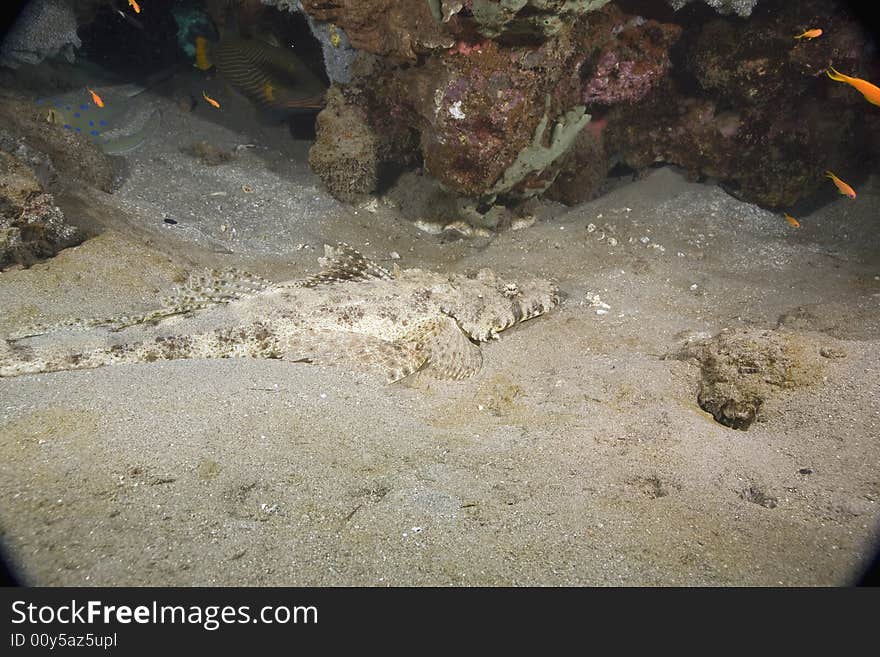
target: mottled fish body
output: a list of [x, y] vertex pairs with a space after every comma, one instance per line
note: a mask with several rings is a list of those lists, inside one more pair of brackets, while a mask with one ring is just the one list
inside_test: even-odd
[[196, 39], [196, 66], [204, 70], [213, 67], [238, 91], [254, 102], [265, 108], [273, 110], [293, 110], [320, 109], [324, 104], [325, 84], [288, 48], [276, 47], [258, 40], [227, 36], [217, 43], [210, 43], [203, 36]]
[[513, 279], [499, 277], [489, 268], [463, 274], [446, 274], [415, 268], [389, 270], [346, 245], [326, 246], [320, 272], [306, 278], [277, 283], [237, 270], [196, 272], [158, 308], [141, 315], [64, 322], [56, 327], [26, 327], [24, 331], [0, 340], [0, 378], [30, 374], [164, 360], [244, 357], [278, 359], [379, 371], [390, 384], [423, 370], [439, 378], [456, 380], [471, 377], [481, 369], [483, 357], [479, 344], [497, 339], [500, 332], [551, 311], [560, 301], [554, 282], [522, 274]]

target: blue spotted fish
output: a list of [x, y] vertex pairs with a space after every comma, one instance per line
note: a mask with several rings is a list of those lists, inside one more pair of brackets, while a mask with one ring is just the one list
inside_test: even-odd
[[90, 138], [107, 154], [118, 154], [127, 152], [139, 147], [158, 125], [159, 112], [152, 104], [133, 100], [144, 88], [121, 88], [101, 91], [106, 101], [103, 107], [99, 107], [90, 101], [88, 93], [81, 91], [73, 92], [59, 97], [36, 100], [47, 122]]

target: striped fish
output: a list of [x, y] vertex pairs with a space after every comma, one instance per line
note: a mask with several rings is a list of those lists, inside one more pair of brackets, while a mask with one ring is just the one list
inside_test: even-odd
[[272, 110], [296, 110], [319, 109], [324, 105], [325, 84], [289, 49], [273, 46], [261, 41], [236, 37], [227, 37], [214, 44], [203, 37], [196, 37], [196, 66], [205, 71], [213, 66], [234, 88], [255, 103]]

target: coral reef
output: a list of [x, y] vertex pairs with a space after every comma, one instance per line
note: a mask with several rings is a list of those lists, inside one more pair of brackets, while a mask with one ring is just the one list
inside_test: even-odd
[[[487, 202], [493, 202], [499, 194], [509, 193], [516, 186], [527, 178], [537, 174], [542, 174], [560, 157], [565, 154], [581, 130], [590, 120], [591, 116], [585, 113], [585, 106], [576, 106], [563, 114], [556, 119], [548, 145], [544, 146], [544, 137], [550, 117], [546, 111], [536, 128], [532, 142], [523, 148], [498, 181], [483, 195]], [[545, 176], [540, 181], [526, 186], [519, 196], [526, 198], [543, 191], [553, 182], [554, 176]], [[550, 100], [548, 95], [546, 105], [549, 112]]]
[[273, 6], [282, 11], [299, 12], [305, 15], [313, 36], [317, 39], [321, 46], [325, 70], [327, 75], [331, 82], [347, 84], [351, 79], [351, 67], [356, 55], [356, 51], [344, 30], [330, 22], [316, 19], [313, 15], [306, 13], [300, 0], [261, 0], [263, 5]]
[[[787, 207], [822, 188], [824, 169], [841, 169], [849, 175], [863, 175], [864, 167], [853, 168], [853, 163], [869, 161], [880, 135], [880, 119], [864, 111], [864, 99], [843, 94], [827, 83], [823, 73], [830, 61], [857, 71], [865, 40], [858, 25], [842, 8], [816, 1], [799, 5], [769, 1], [750, 18], [746, 32], [727, 19], [714, 19], [693, 30], [679, 47], [678, 76], [666, 79], [637, 104], [615, 106], [609, 111], [605, 142], [609, 156], [638, 170], [660, 162], [682, 165], [694, 178], [713, 177], [737, 197], [771, 208]], [[828, 36], [808, 44], [792, 39], [791, 25], [805, 23], [826, 25]]]
[[[418, 2], [384, 0], [354, 4], [341, 0], [322, 2], [303, 0], [304, 9], [319, 18], [337, 22], [347, 31], [354, 45], [379, 55], [371, 60], [363, 57], [348, 88], [359, 91], [348, 100], [360, 104], [380, 142], [387, 141], [386, 132], [408, 126], [419, 135], [418, 153], [425, 167], [447, 191], [462, 196], [458, 216], [474, 222], [477, 206], [488, 210], [498, 197], [508, 204], [546, 191], [559, 173], [562, 158], [591, 118], [583, 105], [607, 106], [640, 100], [663, 78], [669, 66], [668, 50], [679, 36], [680, 27], [627, 15], [605, 2], [559, 2], [534, 0], [509, 2]], [[425, 8], [427, 14], [415, 30], [409, 22]], [[397, 62], [414, 59], [417, 53], [422, 57], [415, 65], [400, 66]], [[378, 117], [393, 117], [394, 126], [380, 125]], [[377, 21], [368, 20], [372, 14], [383, 17]], [[590, 10], [590, 20], [581, 19]], [[396, 156], [407, 155], [397, 148]]]
[[351, 67], [357, 53], [343, 30], [330, 23], [315, 20], [310, 16], [306, 16], [312, 33], [321, 45], [325, 71], [331, 82], [342, 83], [348, 83], [351, 79]]
[[69, 61], [74, 61], [74, 50], [82, 45], [77, 33], [77, 19], [71, 4], [60, 0], [31, 0], [25, 6], [0, 46], [0, 65], [16, 68], [22, 64], [38, 64], [46, 58], [60, 53]]
[[[733, 13], [744, 18], [750, 16], [752, 11], [757, 4], [759, 0], [703, 0], [703, 2], [714, 9], [721, 14], [729, 14]], [[694, 0], [668, 0], [669, 4], [677, 11]]]
[[[694, 179], [713, 178], [738, 197], [772, 208], [788, 206], [821, 188], [825, 168], [842, 168], [846, 177], [854, 174], [845, 164], [862, 160], [880, 140], [880, 117], [858, 115], [862, 99], [826, 83], [822, 73], [830, 63], [858, 73], [867, 41], [842, 4], [812, 0], [799, 4], [765, 0], [755, 10], [755, 2], [707, 2], [726, 17], [702, 10], [684, 26], [670, 21], [673, 11], [652, 11], [660, 20], [631, 14], [610, 3], [551, 0], [303, 0], [270, 4], [305, 11], [311, 19], [343, 31], [360, 52], [349, 68], [343, 95], [357, 134], [372, 135], [360, 144], [356, 194], [374, 192], [380, 175], [374, 172], [383, 162], [419, 160], [447, 192], [459, 196], [458, 217], [482, 225], [477, 216], [493, 209], [493, 203], [513, 204], [545, 191], [570, 204], [592, 198], [600, 188], [603, 170], [615, 162], [640, 170], [661, 162], [683, 166]], [[353, 163], [351, 145], [323, 133], [312, 157], [328, 187], [346, 195], [332, 161]], [[793, 40], [795, 26], [821, 24], [827, 34], [811, 42]], [[640, 5], [632, 1], [624, 6], [634, 13]]]
[[603, 133], [608, 120], [603, 119], [592, 122], [578, 134], [577, 138], [569, 153], [561, 164], [560, 170], [556, 178], [547, 191], [547, 197], [570, 205], [591, 200], [597, 196], [611, 166], [605, 147]]
[[199, 36], [215, 36], [215, 30], [209, 16], [202, 8], [184, 2], [171, 8], [171, 13], [177, 27], [176, 39], [179, 47], [190, 58], [195, 59], [195, 39]]
[[[19, 145], [8, 135], [0, 134], [0, 270], [14, 264], [29, 266], [38, 260], [50, 257], [60, 250], [81, 242], [85, 237], [78, 229], [66, 223], [60, 209], [56, 206], [52, 195], [45, 192], [40, 181], [41, 172], [36, 172], [25, 162], [33, 156], [26, 147]], [[9, 152], [11, 146], [17, 153]], [[44, 169], [42, 175], [48, 170]]]
[[591, 14], [587, 24], [579, 29], [576, 38], [579, 45], [580, 57], [576, 64], [583, 82], [580, 98], [589, 112], [597, 116], [586, 130], [582, 131], [568, 154], [561, 163], [561, 171], [548, 191], [550, 198], [572, 204], [590, 200], [596, 196], [612, 162], [603, 136], [609, 120], [604, 115], [612, 108], [619, 105], [631, 106], [641, 101], [665, 79], [671, 66], [669, 52], [681, 36], [681, 26], [626, 14], [612, 4]]
[[[331, 24], [342, 31], [355, 49], [400, 60], [415, 61], [419, 56], [440, 48], [449, 48], [459, 40], [471, 42], [487, 39], [514, 42], [540, 42], [565, 32], [577, 17], [605, 6], [610, 0], [261, 0], [265, 4], [292, 11], [305, 11], [314, 22]], [[321, 30], [313, 28], [314, 35], [324, 44], [326, 40]], [[333, 50], [325, 47], [325, 56]]]
[[439, 47], [449, 47], [455, 42], [445, 24], [435, 19], [426, 0], [302, 0], [301, 4], [304, 11], [315, 20], [332, 24], [343, 31], [355, 49], [396, 59], [414, 61], [420, 53], [426, 53]]
[[[539, 46], [503, 46], [493, 41], [465, 44], [428, 59], [423, 66], [410, 68], [394, 73], [388, 87], [380, 90], [383, 100], [404, 115], [415, 113], [415, 123], [420, 133], [420, 150], [425, 166], [447, 189], [463, 196], [490, 201], [499, 193], [528, 197], [534, 189], [546, 187], [547, 180], [536, 180], [534, 174], [562, 154], [585, 123], [582, 108], [578, 111], [582, 83], [573, 62], [577, 57], [576, 45], [567, 34], [549, 40]], [[551, 145], [559, 118], [570, 128], [556, 134], [556, 142]]]
[[482, 37], [493, 38], [508, 36], [515, 38], [527, 37], [544, 39], [560, 34], [576, 17], [599, 9], [607, 4], [610, 0], [471, 0], [463, 1], [437, 0], [429, 1], [436, 17], [440, 16], [445, 21], [465, 7], [469, 10], [470, 17], [461, 21], [465, 29], [471, 24]]
[[678, 40], [683, 30], [680, 26], [625, 14], [612, 4], [592, 15], [584, 33], [578, 40], [586, 54], [580, 66], [582, 74], [586, 78], [581, 100], [589, 107], [597, 105], [609, 106], [621, 103], [631, 103], [642, 99], [666, 76], [671, 64], [669, 54], [670, 49]]

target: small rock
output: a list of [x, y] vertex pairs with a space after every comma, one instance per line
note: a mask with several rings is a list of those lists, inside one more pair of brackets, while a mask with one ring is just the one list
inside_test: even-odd
[[832, 347], [823, 347], [819, 349], [820, 356], [831, 359], [841, 359], [846, 357], [847, 353], [844, 349], [840, 348]]

